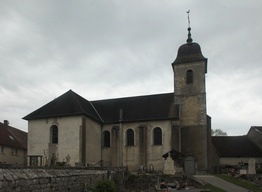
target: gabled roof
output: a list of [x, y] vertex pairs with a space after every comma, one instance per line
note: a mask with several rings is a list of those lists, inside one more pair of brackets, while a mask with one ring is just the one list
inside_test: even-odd
[[[27, 146], [23, 146], [16, 137], [15, 134], [14, 136], [10, 130], [9, 132], [9, 126], [4, 124], [0, 122], [0, 145], [9, 146], [18, 148], [27, 149]], [[23, 135], [24, 135], [25, 132], [24, 132], [22, 133], [20, 134]], [[21, 130], [16, 130], [16, 132], [18, 132], [20, 131]], [[10, 129], [14, 129], [16, 128], [12, 128]], [[27, 136], [26, 135], [26, 138], [27, 140]], [[17, 133], [17, 135], [18, 137], [18, 133]], [[27, 135], [27, 133], [25, 134]], [[27, 144], [27, 141], [26, 142]]]
[[[86, 115], [91, 117], [101, 122], [106, 123], [112, 123], [121, 121], [124, 122], [131, 121], [154, 120], [168, 119], [175, 118], [179, 118], [179, 105], [173, 105], [173, 93], [142, 96], [113, 99], [92, 101], [88, 101], [71, 90], [69, 91], [33, 112], [23, 118], [27, 120], [61, 116], [82, 115]], [[122, 109], [123, 118], [120, 121], [120, 109]]]
[[69, 91], [40, 108], [26, 116], [22, 119], [28, 120], [33, 119], [37, 119], [51, 117], [63, 116], [82, 115], [86, 115], [96, 120], [101, 121], [100, 117], [98, 115], [90, 102], [82, 97], [71, 90], [69, 90]]
[[212, 142], [220, 157], [262, 157], [262, 152], [258, 147], [257, 145], [250, 141], [246, 135], [242, 136], [212, 136]]
[[122, 109], [122, 113], [123, 117], [121, 121], [124, 122], [132, 121], [153, 120], [169, 119], [174, 118], [179, 118], [179, 105], [174, 105], [173, 102], [174, 97], [173, 93], [165, 93], [167, 94], [162, 94], [142, 96], [113, 99], [95, 101], [91, 101], [93, 105], [96, 109], [100, 116], [101, 116], [105, 123], [112, 123], [120, 121], [120, 109]]
[[23, 147], [24, 148], [26, 149], [27, 147], [27, 143], [28, 133], [20, 130], [16, 128], [9, 126], [7, 126], [8, 131], [9, 131]]
[[262, 134], [262, 126], [251, 126], [247, 134], [248, 135], [251, 129], [253, 129], [257, 132], [261, 134]]

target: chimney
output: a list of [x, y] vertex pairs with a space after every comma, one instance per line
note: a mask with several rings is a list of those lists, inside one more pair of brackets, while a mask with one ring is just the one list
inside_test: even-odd
[[8, 126], [9, 125], [9, 121], [8, 120], [4, 120], [4, 125]]

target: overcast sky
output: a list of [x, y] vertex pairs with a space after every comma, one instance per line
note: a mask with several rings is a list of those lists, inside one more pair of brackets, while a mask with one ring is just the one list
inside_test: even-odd
[[194, 1], [176, 0], [82, 0], [69, 1], [65, 0], [22, 0], [0, 0], [0, 116], [2, 120], [9, 120], [11, 126], [27, 131], [27, 121], [23, 117], [71, 89], [88, 100], [93, 100], [163, 93], [173, 92], [173, 74], [171, 63], [176, 59], [178, 47], [186, 42], [188, 25], [186, 11], [190, 9], [191, 30], [193, 41], [199, 43], [203, 54], [208, 60], [208, 72], [206, 76], [207, 106], [207, 112], [212, 118], [212, 128], [225, 130], [229, 135], [241, 135], [246, 134], [251, 126], [262, 125], [261, 119], [262, 113], [262, 65], [261, 60], [262, 48], [261, 44], [262, 36], [262, 0], [221, 0], [217, 1], [203, 0]]

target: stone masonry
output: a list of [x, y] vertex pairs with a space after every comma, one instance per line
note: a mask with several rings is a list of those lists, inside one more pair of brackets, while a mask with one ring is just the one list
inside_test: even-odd
[[25, 169], [0, 169], [0, 192], [40, 192], [61, 191], [65, 192], [67, 191], [78, 192], [83, 191], [84, 187], [84, 181], [88, 187], [94, 187], [98, 181], [107, 178], [107, 170], [95, 170], [73, 169], [29, 169], [23, 168]]

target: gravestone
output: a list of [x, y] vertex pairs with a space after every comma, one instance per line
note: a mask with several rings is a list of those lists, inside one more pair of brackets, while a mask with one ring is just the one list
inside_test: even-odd
[[256, 174], [255, 163], [255, 159], [251, 158], [250, 158], [248, 162], [248, 174]]
[[166, 174], [175, 174], [176, 170], [175, 172], [174, 162], [170, 156], [170, 153], [168, 153], [168, 156], [164, 163], [164, 171], [162, 171]]

